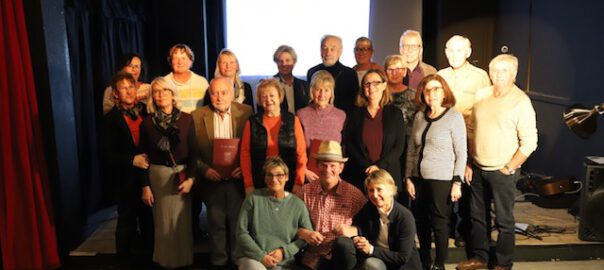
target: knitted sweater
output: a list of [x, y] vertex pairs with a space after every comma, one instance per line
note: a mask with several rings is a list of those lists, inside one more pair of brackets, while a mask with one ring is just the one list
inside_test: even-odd
[[312, 139], [323, 140], [333, 140], [341, 143], [342, 139], [342, 132], [346, 118], [345, 112], [331, 105], [323, 109], [319, 109], [313, 102], [311, 104], [297, 111], [297, 115], [301, 123], [304, 130], [304, 134], [306, 141], [306, 146], [310, 147]]
[[191, 71], [191, 76], [189, 80], [185, 83], [181, 83], [176, 81], [173, 76], [172, 72], [163, 77], [171, 81], [176, 85], [178, 93], [176, 98], [179, 102], [181, 106], [181, 111], [185, 112], [190, 113], [194, 110], [203, 106], [204, 97], [209, 86], [208, 81], [203, 77]]
[[482, 89], [478, 90], [472, 118], [474, 120], [469, 136], [475, 143], [474, 164], [484, 170], [491, 171], [503, 168], [512, 158], [517, 150], [527, 157], [537, 148], [538, 136], [536, 125], [536, 115], [530, 99], [525, 93], [516, 86], [507, 92], [498, 97], [493, 97], [493, 85]]
[[443, 180], [449, 181], [456, 178], [461, 180], [463, 176], [467, 159], [467, 142], [465, 125], [461, 113], [449, 108], [438, 117], [432, 120], [427, 116], [428, 110], [416, 114], [411, 135], [408, 141], [408, 147], [405, 177], [420, 177], [424, 179]]
[[279, 263], [280, 266], [292, 267], [294, 263], [296, 254], [306, 243], [300, 239], [296, 239], [296, 235], [299, 228], [304, 228], [312, 230], [312, 226], [307, 209], [303, 201], [295, 195], [288, 192], [286, 197], [282, 199], [278, 199], [269, 195], [267, 188], [255, 190], [250, 196], [246, 197], [242, 205], [236, 230], [237, 239], [238, 239], [236, 250], [237, 257], [247, 257], [254, 260], [259, 261], [268, 253], [278, 248], [283, 248], [284, 254], [284, 260]]

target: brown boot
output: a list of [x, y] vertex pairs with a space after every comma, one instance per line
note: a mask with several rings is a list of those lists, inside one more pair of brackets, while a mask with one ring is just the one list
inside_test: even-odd
[[457, 270], [468, 270], [483, 269], [487, 269], [487, 262], [477, 258], [471, 258], [471, 259], [464, 261], [460, 262], [456, 267]]

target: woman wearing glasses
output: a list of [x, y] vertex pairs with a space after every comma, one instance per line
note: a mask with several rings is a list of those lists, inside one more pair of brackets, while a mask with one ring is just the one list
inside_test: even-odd
[[383, 70], [383, 68], [378, 64], [372, 61], [373, 53], [373, 43], [369, 38], [365, 37], [361, 37], [356, 40], [354, 49], [354, 53], [355, 59], [357, 63], [353, 68], [357, 73], [358, 78], [360, 82], [365, 74], [369, 69], [376, 69]]
[[302, 228], [312, 230], [312, 226], [307, 209], [303, 201], [295, 195], [285, 190], [286, 184], [289, 180], [289, 168], [280, 157], [268, 157], [263, 166], [263, 181], [267, 187], [255, 190], [243, 202], [236, 230], [237, 236], [237, 253], [239, 269], [246, 270], [275, 269], [293, 269], [296, 255], [301, 248], [305, 245], [304, 241], [296, 237], [298, 230]]
[[193, 264], [193, 246], [191, 200], [189, 193], [193, 184], [196, 172], [195, 167], [199, 157], [197, 148], [193, 121], [191, 115], [180, 110], [180, 105], [177, 101], [177, 89], [175, 84], [170, 80], [164, 77], [158, 77], [152, 81], [152, 93], [147, 102], [147, 110], [149, 114], [143, 121], [140, 127], [141, 139], [140, 143], [142, 152], [147, 154], [149, 166], [142, 183], [143, 187], [142, 196], [143, 202], [152, 208], [155, 234], [153, 256], [153, 261], [157, 263], [164, 268], [178, 268]]
[[[456, 101], [447, 83], [440, 75], [433, 74], [425, 77], [420, 82], [416, 96], [416, 101], [424, 110], [416, 114], [413, 126], [408, 143], [407, 161], [405, 174], [406, 180], [406, 187], [409, 197], [413, 200], [412, 209], [416, 219], [418, 237], [420, 245], [420, 256], [424, 269], [444, 269], [444, 263], [447, 258], [449, 231], [449, 218], [453, 203], [461, 197], [461, 183], [464, 173], [467, 156], [466, 129], [462, 114], [453, 109]], [[433, 232], [437, 256], [433, 265], [430, 253]]]
[[344, 171], [345, 178], [358, 188], [363, 191], [363, 181], [369, 173], [382, 169], [388, 171], [393, 177], [397, 185], [401, 187], [401, 180], [400, 157], [404, 149], [405, 137], [405, 127], [403, 118], [399, 109], [391, 105], [391, 95], [387, 89], [387, 77], [383, 71], [370, 68], [361, 80], [362, 86], [356, 98], [356, 106], [348, 113], [344, 134], [344, 143], [346, 152], [350, 159]]
[[392, 96], [392, 104], [401, 110], [406, 124], [407, 130], [411, 129], [415, 113], [418, 111], [418, 106], [414, 100], [416, 91], [403, 84], [403, 80], [407, 72], [407, 66], [406, 61], [402, 55], [391, 55], [386, 57], [385, 64], [386, 73], [388, 81], [387, 88]]
[[[130, 74], [135, 78], [136, 82], [136, 100], [141, 102], [146, 103], [151, 89], [151, 85], [147, 83], [144, 83], [141, 81], [144, 76], [143, 62], [142, 57], [134, 53], [130, 53], [123, 56], [122, 61], [122, 65], [120, 71], [124, 71]], [[117, 98], [112, 90], [111, 85], [105, 89], [103, 97], [103, 114], [106, 114], [115, 106]]]

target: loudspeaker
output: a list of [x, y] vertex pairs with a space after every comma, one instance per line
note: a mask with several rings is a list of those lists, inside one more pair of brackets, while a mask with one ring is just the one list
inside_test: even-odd
[[586, 164], [586, 173], [584, 186], [581, 192], [580, 205], [580, 220], [578, 234], [579, 239], [586, 241], [593, 241], [604, 242], [604, 165], [592, 165]]

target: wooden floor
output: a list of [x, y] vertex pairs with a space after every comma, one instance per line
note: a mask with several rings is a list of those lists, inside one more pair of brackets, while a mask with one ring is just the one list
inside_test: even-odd
[[[515, 208], [515, 215], [517, 224], [523, 223], [529, 225], [529, 230], [542, 230], [534, 233], [543, 239], [540, 240], [519, 234], [516, 235], [516, 257], [526, 261], [538, 260], [573, 259], [591, 259], [604, 257], [604, 243], [583, 241], [578, 239], [578, 221], [573, 215], [569, 214], [567, 209], [550, 209], [542, 208], [529, 202], [517, 202]], [[116, 219], [115, 215], [105, 222], [87, 239], [76, 249], [70, 252], [70, 256], [92, 256], [106, 254], [115, 254], [115, 246], [114, 248]], [[466, 256], [462, 248], [456, 248], [452, 239], [450, 245], [450, 261], [458, 261]], [[209, 248], [207, 241], [201, 241], [195, 244], [195, 252], [203, 254], [208, 252]], [[496, 239], [496, 230], [493, 234], [493, 239]]]
[[518, 234], [516, 236], [516, 245], [551, 245], [574, 244], [596, 244], [593, 242], [587, 242], [578, 239], [578, 231], [579, 221], [573, 216], [569, 214], [567, 209], [549, 209], [541, 208], [529, 202], [523, 202], [521, 203], [516, 203], [515, 210], [515, 218], [517, 224], [522, 223], [529, 225], [528, 231], [538, 231], [534, 234], [541, 237], [542, 241], [537, 239]]

